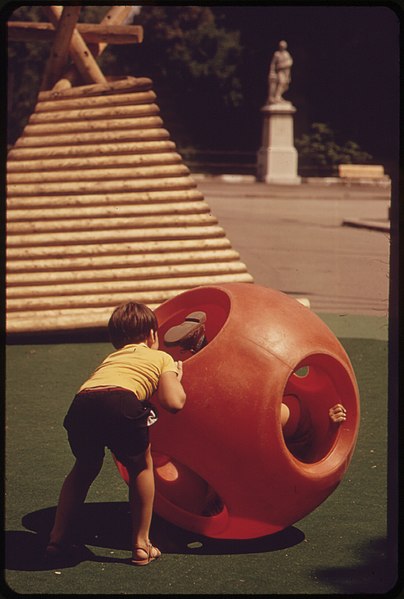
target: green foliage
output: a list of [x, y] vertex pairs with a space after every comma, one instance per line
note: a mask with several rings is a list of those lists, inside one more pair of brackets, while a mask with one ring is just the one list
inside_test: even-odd
[[[119, 64], [126, 69], [126, 74], [144, 75], [152, 78], [158, 93], [158, 98], [167, 127], [181, 146], [207, 143], [210, 148], [214, 143], [205, 124], [213, 119], [216, 125], [225, 127], [229, 109], [235, 109], [241, 105], [243, 98], [240, 79], [238, 72], [243, 50], [240, 44], [240, 35], [238, 31], [230, 31], [219, 25], [215, 16], [210, 8], [205, 6], [143, 6], [141, 11], [135, 18], [134, 22], [144, 27], [144, 42], [139, 46], [131, 46], [111, 48], [111, 53], [117, 54]], [[224, 135], [216, 131], [219, 138]]]
[[[225, 102], [235, 104], [241, 97], [235, 97], [232, 103], [229, 97], [237, 86], [236, 71], [241, 49], [239, 43], [239, 32], [226, 32], [223, 28], [218, 28], [211, 10], [206, 7], [144, 7], [139, 17], [145, 29], [145, 46], [151, 58], [150, 67], [157, 74], [169, 79], [173, 77], [183, 81], [190, 88], [203, 79], [203, 85], [211, 79], [215, 79], [220, 91], [225, 94]], [[159, 62], [155, 61], [156, 54], [155, 50], [159, 52]]]
[[299, 163], [301, 167], [319, 167], [323, 169], [328, 167], [331, 171], [336, 169], [338, 164], [364, 164], [368, 163], [372, 160], [372, 156], [361, 149], [357, 143], [352, 141], [348, 141], [341, 145], [336, 142], [334, 133], [328, 125], [323, 123], [312, 123], [309, 134], [304, 134], [299, 138], [295, 140], [295, 145], [299, 155]]

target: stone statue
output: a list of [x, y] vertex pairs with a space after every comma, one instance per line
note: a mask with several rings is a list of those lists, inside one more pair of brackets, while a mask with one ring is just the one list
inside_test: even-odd
[[287, 41], [280, 41], [279, 43], [278, 50], [274, 53], [269, 70], [268, 79], [269, 89], [267, 103], [272, 104], [286, 101], [282, 96], [288, 89], [291, 79], [291, 69], [293, 62], [292, 58], [287, 49]]

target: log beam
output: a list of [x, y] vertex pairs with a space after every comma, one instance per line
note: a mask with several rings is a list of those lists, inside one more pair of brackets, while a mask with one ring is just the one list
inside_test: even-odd
[[[74, 146], [65, 145], [65, 146], [38, 147], [26, 148], [14, 147], [8, 154], [9, 159], [17, 162], [28, 160], [43, 160], [41, 159], [100, 157], [107, 158], [109, 155], [114, 156], [132, 154], [146, 154], [156, 152], [172, 151], [176, 147], [173, 141], [169, 140], [154, 140], [148, 141], [122, 142], [119, 144], [113, 143], [115, 142], [97, 145], [85, 144]], [[18, 164], [15, 164], [15, 171], [19, 171]]]
[[227, 248], [202, 249], [190, 251], [186, 249], [182, 251], [145, 253], [142, 248], [138, 254], [110, 255], [96, 255], [72, 257], [44, 258], [33, 260], [14, 260], [11, 271], [13, 275], [24, 273], [67, 272], [104, 268], [145, 267], [150, 266], [201, 263], [210, 262], [229, 262], [240, 259], [240, 255], [235, 249]]
[[131, 76], [127, 76], [115, 81], [109, 81], [102, 83], [94, 83], [87, 85], [82, 85], [78, 88], [66, 89], [61, 88], [57, 90], [55, 86], [52, 90], [48, 91], [40, 92], [38, 96], [38, 101], [56, 100], [60, 98], [67, 99], [79, 98], [99, 95], [132, 91], [146, 91], [151, 89], [152, 85], [152, 81], [148, 78], [143, 77], [137, 78]]
[[120, 242], [67, 245], [24, 246], [7, 248], [7, 258], [15, 264], [19, 261], [28, 260], [33, 264], [44, 259], [52, 258], [58, 260], [69, 258], [92, 257], [101, 258], [107, 256], [118, 256], [122, 260], [122, 256], [143, 255], [156, 252], [162, 255], [169, 252], [186, 252], [228, 248], [232, 247], [229, 241], [224, 235], [210, 237], [195, 237], [167, 240], [163, 239], [149, 240], [141, 239], [121, 244]]
[[[108, 25], [108, 26], [121, 25], [129, 16], [132, 10], [132, 6], [124, 6], [112, 6], [101, 22], [101, 26]], [[60, 80], [54, 86], [53, 91], [58, 92], [62, 92], [72, 87], [78, 81], [78, 69], [73, 65], [67, 69]], [[105, 49], [107, 45], [106, 41], [96, 44], [92, 44], [89, 49], [95, 58], [99, 57]], [[143, 28], [141, 28], [141, 36], [140, 43], [143, 39]]]
[[[99, 245], [134, 242], [143, 242], [162, 240], [164, 241], [173, 240], [180, 242], [185, 239], [222, 237], [226, 234], [220, 225], [213, 225], [207, 226], [205, 224], [201, 226], [166, 227], [162, 228], [150, 227], [146, 229], [123, 229], [108, 231], [101, 231], [97, 232], [97, 241]], [[61, 233], [10, 235], [7, 241], [8, 252], [13, 248], [19, 248], [28, 247], [30, 252], [34, 251], [35, 247], [48, 245], [53, 246], [58, 245], [63, 247], [64, 256], [68, 254], [68, 244], [75, 245], [89, 244], [94, 243], [94, 230], [84, 231]]]
[[[129, 16], [133, 8], [132, 6], [118, 5], [120, 6], [112, 6], [102, 20], [99, 26], [106, 26], [110, 28], [114, 26], [118, 26], [122, 31], [125, 26], [123, 25], [125, 21]], [[107, 40], [102, 40], [93, 50], [95, 57], [99, 57], [107, 47]], [[143, 40], [143, 27], [139, 26], [134, 26], [138, 31], [139, 35], [139, 39], [137, 43], [141, 43]]]
[[[77, 29], [74, 29], [72, 37], [69, 51], [72, 59], [85, 82], [90, 83], [101, 83], [106, 84], [107, 82], [104, 76], [86, 43]], [[54, 26], [56, 27], [62, 14], [62, 8], [59, 6], [52, 5], [50, 6], [45, 6], [44, 8]]]
[[[130, 26], [77, 23], [76, 28], [86, 43], [99, 44], [104, 48], [108, 44], [122, 45], [136, 43], [141, 43], [143, 39], [143, 28], [140, 26]], [[54, 40], [56, 32], [55, 28], [51, 23], [41, 22], [8, 22], [8, 39], [12, 41], [37, 42], [50, 42]], [[81, 7], [68, 7], [72, 9]]]
[[68, 53], [73, 33], [81, 10], [81, 6], [65, 6], [60, 19], [56, 27], [54, 36], [52, 49], [46, 66], [41, 85], [41, 90], [50, 89], [57, 80], [67, 63], [68, 57]]
[[6, 276], [7, 293], [9, 298], [24, 297], [28, 295], [41, 296], [51, 295], [55, 285], [55, 291], [63, 295], [78, 292], [87, 291], [91, 293], [92, 289], [91, 285], [99, 287], [101, 292], [106, 288], [110, 287], [112, 281], [119, 286], [128, 284], [132, 286], [134, 282], [144, 283], [162, 278], [175, 277], [203, 276], [246, 272], [246, 266], [241, 261], [233, 262], [234, 261], [220, 263], [212, 261], [204, 263], [172, 264], [160, 264], [151, 266], [117, 267], [113, 269], [105, 268], [76, 271], [21, 273], [13, 273]]

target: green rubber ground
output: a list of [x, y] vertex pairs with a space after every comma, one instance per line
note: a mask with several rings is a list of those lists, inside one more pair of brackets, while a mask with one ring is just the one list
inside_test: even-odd
[[356, 451], [344, 480], [333, 494], [310, 515], [281, 533], [252, 541], [215, 541], [181, 530], [155, 516], [153, 522], [152, 539], [165, 555], [147, 568], [135, 568], [127, 564], [130, 548], [129, 516], [126, 501], [127, 488], [108, 453], [101, 474], [92, 487], [80, 521], [81, 536], [88, 549], [82, 560], [51, 567], [42, 559], [41, 551], [51, 525], [61, 484], [73, 462], [62, 426], [63, 417], [75, 391], [87, 375], [112, 348], [107, 343], [42, 344], [8, 345], [6, 359], [6, 515], [4, 593], [9, 589], [23, 595], [95, 594], [99, 595], [144, 594], [330, 594], [385, 593], [395, 585], [397, 575], [396, 553], [393, 541], [394, 521], [388, 526], [388, 488], [388, 432], [387, 428], [388, 376], [387, 320], [383, 317], [320, 315], [338, 337], [350, 356], [357, 378], [361, 396], [361, 425]]

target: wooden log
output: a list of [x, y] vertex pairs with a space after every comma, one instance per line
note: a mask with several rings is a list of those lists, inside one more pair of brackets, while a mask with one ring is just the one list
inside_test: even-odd
[[[120, 45], [141, 43], [143, 40], [143, 27], [136, 25], [109, 25], [82, 23], [76, 23], [76, 28], [86, 43], [107, 45], [109, 44]], [[57, 31], [51, 23], [43, 22], [15, 21], [8, 21], [7, 26], [7, 36], [10, 41], [39, 42], [54, 42]], [[70, 39], [69, 37], [66, 47], [62, 47], [63, 51], [67, 53], [69, 48]], [[81, 7], [70, 6], [64, 8], [76, 9], [80, 10]]]
[[132, 5], [116, 5], [112, 6], [104, 16], [101, 22], [102, 25], [119, 25], [124, 24], [131, 14], [133, 7]]
[[123, 118], [99, 120], [85, 120], [51, 124], [52, 123], [43, 124], [27, 125], [24, 130], [24, 136], [31, 137], [69, 135], [76, 135], [108, 132], [114, 129], [117, 133], [128, 130], [139, 130], [156, 129], [162, 126], [163, 122], [160, 116], [139, 116], [132, 118]]
[[[17, 312], [13, 312], [7, 316], [6, 325], [7, 334], [11, 335], [28, 332], [43, 333], [63, 331], [79, 330], [84, 331], [88, 330], [106, 328], [110, 316], [114, 306], [106, 307], [93, 307], [91, 310], [79, 308], [48, 310]], [[155, 309], [161, 302], [147, 304], [151, 309]], [[174, 296], [179, 292], [174, 292]], [[168, 295], [165, 299], [169, 299]]]
[[[118, 6], [112, 6], [102, 20], [100, 24], [103, 26], [108, 26], [108, 27], [116, 25], [122, 26], [126, 20], [130, 15], [133, 8], [132, 6], [127, 6], [122, 5]], [[94, 56], [99, 57], [107, 47], [107, 43], [105, 41], [98, 44], [93, 50]], [[143, 29], [144, 28], [140, 27], [141, 31], [139, 34], [139, 39], [138, 43], [141, 43], [143, 40]]]
[[62, 99], [75, 98], [94, 96], [105, 94], [120, 93], [123, 91], [146, 91], [152, 88], [152, 81], [148, 78], [137, 78], [130, 76], [113, 81], [106, 81], [102, 83], [91, 84], [57, 91], [43, 91], [38, 94], [38, 101], [45, 101]]
[[[109, 319], [107, 315], [112, 313], [112, 308], [106, 308], [104, 318], [99, 314], [91, 314], [92, 310], [87, 310], [75, 309], [66, 311], [76, 313], [76, 316], [71, 315], [65, 316], [56, 316], [61, 310], [54, 311], [50, 310], [30, 311], [25, 313], [15, 312], [11, 313], [6, 319], [6, 332], [7, 340], [12, 340], [16, 341], [27, 334], [30, 336], [35, 336], [37, 342], [42, 338], [46, 339], [49, 335], [57, 334], [80, 333], [86, 336], [104, 332], [105, 342], [108, 342], [108, 332], [107, 325]], [[35, 324], [35, 320], [42, 319], [42, 317], [47, 321]]]
[[7, 271], [13, 274], [28, 273], [41, 273], [66, 271], [93, 270], [103, 268], [118, 268], [140, 266], [140, 267], [174, 264], [186, 264], [214, 262], [228, 262], [241, 259], [239, 253], [232, 248], [204, 249], [189, 251], [142, 253], [139, 247], [139, 254], [117, 255], [97, 255], [82, 257], [43, 258], [35, 260], [12, 260], [7, 265]]
[[98, 193], [75, 196], [64, 195], [60, 196], [33, 196], [7, 197], [7, 206], [10, 211], [14, 209], [34, 208], [61, 207], [65, 208], [69, 207], [88, 206], [111, 206], [129, 203], [132, 205], [137, 204], [146, 204], [154, 202], [158, 203], [190, 201], [201, 201], [204, 197], [196, 187], [187, 189], [177, 190], [168, 189], [163, 191], [129, 192], [125, 193], [105, 194]]
[[[14, 313], [7, 318], [6, 330], [7, 334], [12, 336], [24, 333], [34, 333], [39, 335], [44, 333], [48, 334], [51, 332], [68, 332], [73, 330], [88, 331], [97, 330], [105, 327], [108, 321], [100, 315], [92, 314], [88, 311], [78, 310], [79, 315], [71, 316], [55, 316], [55, 311], [40, 311], [42, 312], [33, 311], [22, 314], [20, 318], [15, 318], [18, 313]], [[47, 316], [50, 312], [51, 316]]]
[[68, 183], [72, 181], [79, 183], [83, 181], [97, 181], [101, 182], [124, 178], [127, 180], [133, 178], [179, 176], [189, 174], [189, 169], [183, 164], [177, 161], [170, 164], [167, 160], [167, 164], [156, 164], [148, 166], [134, 166], [129, 168], [121, 167], [98, 169], [81, 169], [73, 172], [68, 170], [64, 171], [34, 172], [25, 173], [21, 172], [13, 173], [9, 173], [7, 179], [10, 184], [23, 185], [26, 183], [33, 184], [37, 182], [44, 185], [49, 184], [50, 186], [54, 182]]
[[118, 143], [86, 144], [75, 145], [40, 147], [14, 147], [8, 154], [9, 161], [30, 160], [42, 160], [48, 158], [91, 157], [106, 157], [115, 155], [142, 154], [170, 151], [175, 149], [175, 144], [172, 140], [166, 139], [162, 140], [154, 139], [149, 140], [125, 141]]
[[[96, 185], [98, 193], [127, 192], [143, 190], [149, 191], [153, 190], [172, 189], [186, 189], [195, 185], [193, 181], [187, 174], [182, 177], [174, 176], [170, 178], [160, 178], [154, 177], [153, 179], [133, 178], [129, 180], [119, 180], [97, 181]], [[8, 188], [8, 192], [10, 196], [30, 195], [34, 196], [44, 194], [55, 195], [91, 193], [95, 191], [93, 181], [83, 181], [79, 182], [57, 183], [31, 184], [11, 184]]]
[[85, 191], [94, 191], [94, 184], [103, 186], [112, 191], [116, 189], [130, 189], [132, 184], [147, 178], [163, 179], [169, 186], [170, 178], [186, 177], [190, 172], [185, 165], [179, 163], [174, 164], [127, 168], [117, 168], [105, 170], [101, 169], [83, 169], [74, 174], [67, 171], [51, 171], [47, 173], [30, 173], [32, 177], [24, 177], [24, 173], [10, 173], [9, 178], [9, 186], [15, 190], [17, 195], [31, 194], [31, 189], [38, 193], [53, 193], [66, 191], [73, 192], [76, 185], [76, 192]]
[[6, 276], [7, 293], [9, 297], [26, 297], [28, 287], [30, 296], [52, 295], [56, 291], [61, 294], [79, 293], [91, 292], [100, 289], [101, 294], [105, 290], [114, 287], [119, 291], [121, 285], [125, 287], [127, 281], [132, 287], [137, 280], [141, 286], [145, 280], [149, 284], [152, 280], [173, 277], [179, 277], [202, 276], [246, 272], [246, 266], [240, 261], [218, 263], [214, 262], [187, 264], [169, 264], [144, 267], [134, 267], [71, 271], [45, 272], [10, 274]]
[[57, 81], [53, 87], [52, 90], [53, 93], [60, 93], [68, 89], [71, 89], [73, 84], [79, 76], [77, 70], [73, 67], [72, 67], [66, 71], [64, 77]]
[[158, 152], [160, 153], [134, 154], [128, 154], [112, 156], [95, 156], [79, 158], [60, 158], [39, 160], [30, 160], [8, 161], [7, 166], [8, 173], [32, 173], [58, 171], [77, 169], [98, 169], [103, 168], [148, 166], [162, 164], [172, 164], [181, 162], [183, 158], [176, 152]]
[[69, 209], [60, 208], [17, 210], [9, 210], [7, 213], [7, 223], [24, 222], [29, 222], [54, 221], [71, 219], [109, 219], [115, 217], [136, 218], [142, 216], [154, 216], [157, 222], [161, 215], [179, 215], [209, 213], [210, 209], [208, 203], [201, 201], [194, 202], [145, 204], [135, 205], [127, 204], [115, 206], [68, 208]]
[[[15, 319], [18, 313], [14, 313], [7, 321], [7, 333], [10, 335], [17, 335], [20, 333], [33, 332], [38, 335], [59, 332], [81, 331], [88, 334], [92, 331], [106, 329], [109, 318], [112, 311], [111, 307], [107, 308], [101, 308], [102, 312], [93, 314], [96, 309], [87, 310], [68, 310], [65, 312], [76, 312], [75, 315], [67, 315], [55, 316], [55, 311], [35, 311], [27, 313], [33, 315], [25, 317], [24, 313], [21, 318]], [[148, 304], [150, 308], [154, 310], [161, 302], [157, 304]], [[165, 301], [179, 292], [175, 292], [171, 297], [165, 297]]]
[[161, 112], [158, 105], [154, 103], [140, 103], [142, 104], [115, 105], [96, 107], [83, 107], [72, 109], [47, 112], [34, 112], [30, 117], [28, 121], [29, 125], [38, 124], [50, 124], [65, 123], [70, 121], [85, 120], [97, 120], [111, 119], [157, 115]]
[[[45, 245], [20, 246], [16, 245], [7, 247], [8, 270], [12, 271], [17, 265], [18, 260], [28, 260], [33, 261], [54, 258], [58, 260], [73, 257], [91, 257], [118, 256], [122, 257], [130, 255], [145, 255], [149, 253], [180, 252], [201, 251], [199, 250], [231, 248], [230, 242], [224, 235], [222, 227], [217, 227], [213, 235], [191, 235], [187, 238], [169, 239], [159, 238], [155, 240], [139, 239], [134, 241], [108, 242], [87, 244]], [[208, 233], [212, 233], [211, 227]]]
[[132, 118], [123, 118], [99, 120], [80, 120], [54, 124], [50, 123], [42, 124], [26, 125], [24, 132], [24, 136], [33, 137], [38, 136], [63, 135], [78, 135], [82, 133], [86, 134], [94, 132], [101, 132], [114, 130], [117, 131], [142, 129], [155, 129], [162, 126], [163, 122], [160, 116], [139, 116]]
[[180, 203], [173, 203], [146, 205], [127, 205], [100, 207], [93, 207], [74, 209], [72, 208], [66, 209], [12, 210], [7, 212], [7, 222], [9, 227], [13, 223], [49, 223], [50, 228], [52, 223], [76, 221], [83, 221], [83, 219], [95, 219], [95, 225], [97, 225], [99, 219], [106, 219], [110, 220], [116, 217], [129, 219], [133, 217], [137, 219], [144, 216], [153, 217], [158, 221], [160, 216], [167, 215], [185, 215], [190, 214], [195, 215], [211, 212], [207, 202], [200, 201], [188, 203], [186, 202]]
[[32, 313], [36, 315], [32, 318], [22, 318], [16, 320], [14, 316], [11, 316], [6, 319], [6, 334], [10, 337], [18, 336], [26, 333], [39, 335], [57, 332], [83, 331], [84, 332], [102, 329], [105, 325], [104, 319], [98, 320], [96, 316], [86, 318], [85, 315], [79, 323], [75, 322], [75, 318], [68, 317], [62, 318], [49, 318], [46, 322], [38, 323], [38, 312]]
[[62, 285], [48, 287], [49, 295], [43, 295], [45, 286], [28, 286], [23, 288], [24, 295], [19, 294], [21, 288], [8, 288], [6, 307], [9, 312], [37, 309], [58, 308], [80, 306], [90, 307], [100, 305], [116, 305], [122, 302], [132, 300], [137, 302], [136, 296], [143, 295], [149, 301], [152, 293], [193, 288], [202, 285], [211, 285], [232, 282], [252, 282], [252, 277], [247, 272], [196, 276], [176, 278], [172, 277], [145, 281], [100, 283], [94, 283], [71, 285], [66, 286], [66, 290]]
[[132, 106], [144, 104], [153, 104], [156, 99], [156, 95], [153, 90], [143, 91], [124, 94], [116, 94], [104, 96], [95, 96], [66, 99], [61, 99], [53, 101], [47, 101], [39, 102], [35, 105], [34, 112], [35, 115], [51, 112], [51, 113], [81, 109], [96, 108], [131, 105]]
[[[68, 52], [73, 32], [77, 22], [81, 8], [81, 6], [65, 6], [55, 30], [53, 32], [53, 44], [50, 55], [47, 62], [41, 85], [41, 90], [50, 89], [59, 77], [67, 62], [68, 56]], [[10, 21], [9, 24], [8, 32], [10, 36]], [[50, 29], [54, 29], [50, 23]]]
[[[135, 241], [172, 240], [195, 239], [199, 237], [207, 238], [211, 237], [224, 236], [224, 231], [219, 225], [211, 225], [199, 226], [198, 225], [185, 227], [152, 227], [145, 229], [134, 228], [130, 229], [110, 230], [98, 231], [95, 240], [93, 231], [79, 231], [48, 233], [35, 233], [20, 235], [9, 235], [7, 241], [7, 248], [20, 247], [26, 247], [64, 245], [73, 245], [87, 243], [98, 245], [105, 243], [122, 243]], [[67, 247], [64, 255], [68, 255]]]
[[15, 321], [14, 317], [7, 319], [7, 336], [14, 337], [27, 333], [34, 333], [38, 336], [61, 332], [68, 333], [72, 331], [80, 331], [87, 334], [103, 329], [105, 326], [105, 320], [100, 317], [92, 316], [87, 310], [86, 315], [79, 319], [70, 317], [50, 318], [45, 322], [38, 323], [38, 313], [34, 312], [36, 316], [32, 318], [25, 318]]
[[6, 306], [9, 320], [17, 312], [24, 312], [44, 310], [53, 310], [77, 308], [88, 311], [98, 307], [114, 307], [126, 301], [133, 301], [147, 304], [151, 302], [160, 303], [178, 294], [183, 288], [181, 289], [172, 289], [153, 291], [112, 294], [88, 297], [87, 301], [83, 304], [79, 295], [72, 300], [61, 296], [58, 298], [51, 297], [25, 300], [24, 298], [16, 300], [9, 300]]
[[81, 219], [73, 219], [63, 220], [28, 222], [9, 222], [7, 225], [7, 235], [41, 234], [47, 232], [54, 234], [61, 232], [79, 232], [90, 231], [93, 239], [97, 238], [100, 233], [104, 231], [129, 229], [148, 228], [154, 228], [157, 224], [158, 228], [178, 226], [179, 228], [183, 226], [197, 226], [217, 224], [217, 219], [210, 214], [201, 213], [203, 214], [177, 214], [145, 216], [137, 216], [129, 219], [127, 216], [120, 217], [116, 217]]
[[95, 44], [102, 47], [105, 47], [109, 44], [118, 45], [137, 44], [142, 43], [144, 35], [143, 27], [138, 25], [118, 25], [88, 24], [81, 23], [77, 28], [79, 32], [88, 43]]
[[158, 220], [161, 215], [177, 215], [210, 213], [209, 205], [203, 201], [196, 202], [168, 203], [161, 203], [149, 205], [130, 205], [130, 204], [114, 206], [88, 207], [76, 209], [74, 208], [18, 210], [10, 210], [7, 214], [7, 223], [28, 222], [34, 221], [39, 222], [54, 222], [70, 220], [95, 219], [108, 219], [116, 217], [125, 218], [136, 218], [144, 216], [154, 216]]
[[163, 179], [132, 179], [128, 181], [102, 181], [98, 182], [96, 188], [93, 183], [83, 182], [78, 185], [64, 184], [63, 186], [49, 183], [48, 185], [17, 185], [13, 184], [8, 187], [8, 196], [11, 198], [18, 196], [34, 196], [47, 194], [54, 197], [58, 193], [62, 196], [93, 194], [96, 196], [104, 194], [108, 195], [116, 193], [149, 192], [167, 190], [181, 190], [190, 189], [195, 187], [195, 183], [191, 177], [186, 176], [182, 177], [175, 177]]
[[[132, 7], [122, 6], [113, 6], [108, 12], [102, 20], [101, 25], [109, 25], [122, 24], [129, 15]], [[66, 83], [76, 84], [78, 80], [78, 69], [74, 67], [68, 69], [64, 74], [62, 78], [55, 86], [53, 90], [55, 92], [60, 92], [67, 88]], [[90, 50], [95, 58], [103, 53], [107, 43], [91, 44], [90, 46]], [[143, 40], [143, 29], [141, 35]]]
[[34, 333], [39, 334], [44, 333], [64, 331], [79, 330], [83, 331], [104, 328], [108, 322], [108, 318], [95, 314], [90, 314], [88, 310], [86, 311], [79, 310], [79, 315], [60, 316], [56, 316], [54, 311], [43, 311], [39, 313], [35, 311], [20, 314], [14, 313], [6, 319], [6, 333], [9, 335], [17, 335], [23, 333]]
[[[97, 83], [106, 84], [106, 80], [96, 61], [90, 51], [86, 43], [83, 39], [79, 32], [75, 29], [71, 37], [71, 41], [69, 49], [69, 53], [77, 68], [86, 83]], [[62, 7], [53, 5], [43, 7], [54, 26], [56, 27], [61, 16], [62, 12]]]
[[132, 141], [161, 140], [168, 139], [169, 135], [168, 131], [162, 128], [153, 128], [149, 129], [124, 130], [120, 131], [109, 131], [82, 133], [74, 133], [65, 135], [43, 136], [34, 137], [32, 136], [23, 136], [18, 139], [15, 145], [17, 147], [41, 147], [65, 145], [79, 145], [89, 143], [93, 144], [112, 143], [117, 143], [120, 141]]
[[[10, 314], [10, 318], [13, 322], [22, 321], [28, 318], [32, 318], [36, 315], [45, 318], [43, 319], [51, 318], [54, 320], [59, 317], [70, 316], [90, 316], [90, 312], [88, 309], [79, 307], [74, 307], [72, 308], [62, 308], [50, 310], [28, 310], [23, 312], [17, 311]], [[114, 308], [99, 306], [94, 308], [90, 311], [96, 315], [107, 314], [107, 318], [108, 320]]]
[[112, 314], [113, 308], [108, 307], [98, 306], [89, 311], [88, 309], [79, 307], [67, 308], [62, 308], [50, 310], [42, 310], [38, 311], [34, 310], [28, 310], [23, 312], [17, 311], [10, 314], [10, 319], [15, 322], [24, 320], [28, 318], [32, 318], [36, 315], [45, 318], [51, 318], [55, 320], [59, 317], [70, 316], [90, 316], [91, 312], [96, 315], [107, 314], [107, 321]]

